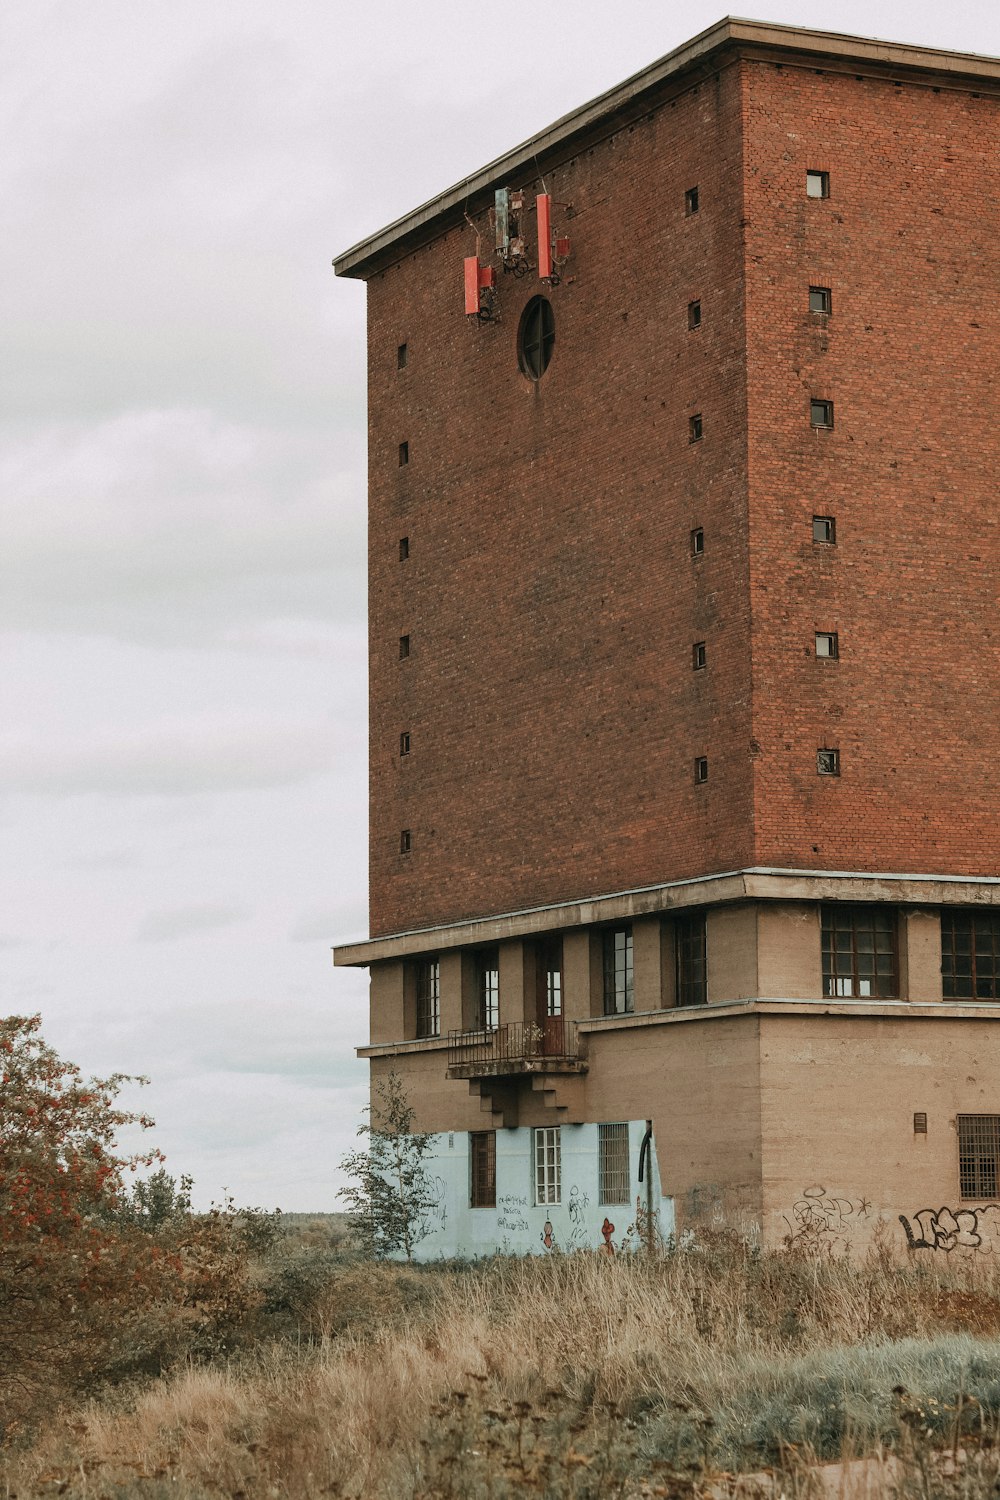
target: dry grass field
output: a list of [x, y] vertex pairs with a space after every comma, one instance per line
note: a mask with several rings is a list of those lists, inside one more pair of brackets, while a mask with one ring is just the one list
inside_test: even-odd
[[347, 1496], [370, 1500], [497, 1500], [522, 1495], [597, 1500], [604, 1497], [847, 1494], [840, 1471], [817, 1469], [818, 1462], [890, 1450], [894, 1461], [866, 1475], [865, 1494], [980, 1497], [1000, 1495], [1000, 1460], [994, 1443], [1000, 1406], [1000, 1269], [990, 1259], [916, 1258], [902, 1264], [875, 1250], [864, 1263], [753, 1251], [725, 1237], [653, 1259], [588, 1255], [421, 1268], [363, 1263], [345, 1246], [340, 1225], [296, 1221], [262, 1257], [254, 1272], [262, 1293], [237, 1345], [224, 1354], [183, 1354], [162, 1374], [137, 1373], [60, 1404], [10, 1433], [0, 1456], [0, 1496], [59, 1495], [127, 1500]]

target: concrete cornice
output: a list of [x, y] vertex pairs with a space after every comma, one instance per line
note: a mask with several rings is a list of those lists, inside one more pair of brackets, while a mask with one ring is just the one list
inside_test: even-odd
[[573, 154], [586, 139], [608, 133], [652, 107], [659, 96], [720, 65], [727, 53], [807, 63], [894, 76], [923, 74], [954, 87], [983, 85], [1000, 90], [1000, 59], [728, 17], [618, 85], [571, 112], [473, 174], [339, 255], [333, 263], [336, 274], [365, 280], [462, 219], [465, 209], [480, 210], [494, 187], [528, 174], [533, 181], [541, 167], [551, 167]]
[[618, 892], [387, 935], [335, 947], [334, 962], [337, 966], [364, 966], [378, 962], [527, 937], [563, 930], [637, 918], [695, 906], [727, 904], [747, 900], [776, 901], [881, 901], [920, 906], [967, 905], [1000, 906], [1000, 876], [959, 876], [924, 873], [826, 871], [752, 867], [745, 869]]

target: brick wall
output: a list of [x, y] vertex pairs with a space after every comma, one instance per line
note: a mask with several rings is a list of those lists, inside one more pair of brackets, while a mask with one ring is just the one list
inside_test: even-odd
[[[747, 277], [753, 637], [756, 857], [759, 863], [805, 867], [995, 875], [1000, 869], [1000, 786], [993, 743], [1000, 714], [1000, 526], [998, 520], [997, 352], [1000, 340], [1000, 198], [995, 167], [1000, 100], [959, 91], [757, 63], [747, 69]], [[836, 515], [838, 545], [818, 548], [810, 539], [813, 513]], [[810, 395], [835, 401], [834, 431], [810, 430]], [[824, 744], [840, 747], [840, 780], [816, 776], [815, 749]], [[812, 648], [816, 629], [839, 632], [840, 661], [817, 662]], [[834, 308], [828, 321], [806, 311], [809, 284], [831, 287]], [[830, 171], [830, 198], [807, 199], [804, 174], [810, 167]]]
[[[471, 230], [456, 229], [369, 281], [371, 686], [371, 926], [373, 934], [740, 866], [752, 853], [751, 788], [744, 769], [750, 740], [742, 301], [740, 93], [738, 64], [545, 176], [556, 206], [555, 225], [572, 239], [573, 256], [551, 298], [556, 320], [555, 355], [537, 385], [518, 369], [516, 338], [520, 311], [541, 288], [536, 277], [501, 279], [499, 324], [471, 327], [462, 313], [462, 258], [476, 248]], [[709, 640], [709, 669], [692, 672], [692, 642]], [[688, 533], [704, 527], [706, 554], [692, 562]], [[709, 784], [694, 786], [693, 760], [710, 756]], [[688, 421], [703, 413], [704, 441], [688, 443]], [[701, 299], [702, 327], [689, 332], [686, 307]], [[698, 184], [700, 212], [685, 216], [685, 190]], [[412, 852], [398, 853], [402, 828], [412, 830]], [[402, 731], [411, 734], [411, 755], [398, 755]], [[400, 564], [397, 542], [406, 535], [411, 556]], [[411, 655], [400, 662], [398, 640], [410, 636]], [[407, 366], [397, 370], [397, 346], [406, 341]], [[399, 443], [406, 441], [410, 463], [399, 466]], [[511, 182], [533, 196], [541, 183]]]
[[[996, 351], [1000, 344], [1000, 199], [994, 165], [1000, 100], [753, 60], [736, 62], [545, 176], [574, 254], [551, 298], [557, 324], [553, 363], [537, 385], [517, 369], [516, 326], [538, 280], [501, 278], [499, 324], [471, 327], [462, 313], [461, 259], [476, 248], [471, 230], [457, 227], [369, 281], [371, 680], [371, 931], [375, 934], [751, 865], [995, 875], [1000, 868], [1000, 786], [992, 744], [1000, 713], [996, 604], [1000, 583], [997, 507]], [[833, 431], [810, 428], [809, 397], [834, 401]], [[837, 546], [812, 543], [812, 515], [836, 515]], [[840, 749], [840, 778], [816, 776], [817, 747]], [[806, 198], [806, 168], [830, 172], [830, 198]], [[832, 288], [830, 319], [808, 313], [809, 285]], [[815, 631], [838, 632], [840, 660], [816, 660]], [[689, 531], [704, 527], [705, 556], [691, 561]], [[707, 670], [692, 672], [694, 641], [707, 642]], [[693, 761], [709, 756], [709, 783], [694, 786]], [[698, 184], [700, 212], [685, 216], [684, 190]], [[703, 414], [703, 441], [688, 443], [688, 419]], [[702, 327], [688, 330], [687, 304], [701, 300]], [[399, 854], [401, 829], [411, 830], [412, 852]]]

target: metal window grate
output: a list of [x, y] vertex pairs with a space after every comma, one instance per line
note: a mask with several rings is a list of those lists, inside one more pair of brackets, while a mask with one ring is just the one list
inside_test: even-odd
[[957, 1119], [959, 1152], [960, 1195], [962, 1199], [995, 1199], [997, 1194], [998, 1162], [1000, 1155], [1000, 1115], [959, 1115]]
[[677, 1006], [699, 1005], [707, 1003], [707, 956], [706, 919], [704, 913], [697, 913], [677, 918], [675, 928]]
[[470, 1204], [473, 1208], [496, 1207], [496, 1131], [470, 1133], [470, 1153], [471, 1173]]
[[633, 958], [633, 942], [631, 927], [623, 927], [607, 931], [603, 934], [604, 1014], [609, 1015], [630, 1013], [634, 1008]]
[[560, 1127], [537, 1127], [534, 1131], [535, 1157], [535, 1203], [540, 1206], [561, 1203], [561, 1144]]
[[628, 1128], [627, 1123], [612, 1123], [599, 1125], [599, 1192], [601, 1205], [628, 1204], [631, 1200]]
[[440, 965], [437, 959], [419, 962], [416, 971], [416, 1032], [418, 1038], [437, 1037], [440, 1033]]
[[942, 914], [942, 985], [944, 999], [1000, 1000], [1000, 913], [949, 911]]
[[824, 996], [836, 998], [896, 997], [899, 992], [895, 909], [872, 906], [847, 905], [822, 907], [822, 960]]

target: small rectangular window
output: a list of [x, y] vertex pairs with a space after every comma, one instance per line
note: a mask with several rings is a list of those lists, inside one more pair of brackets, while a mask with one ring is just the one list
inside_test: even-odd
[[694, 443], [700, 441], [703, 435], [703, 424], [702, 415], [698, 413], [689, 418], [689, 442]]
[[688, 329], [693, 330], [700, 328], [701, 322], [701, 306], [700, 301], [696, 300], [688, 304]]
[[835, 518], [831, 516], [813, 516], [812, 523], [812, 536], [814, 542], [832, 545], [836, 543], [836, 529]]
[[815, 632], [815, 653], [818, 659], [838, 659], [839, 653], [838, 633], [834, 632]]
[[410, 753], [410, 732], [401, 732], [399, 740], [399, 752], [400, 756], [408, 756]]
[[534, 1128], [535, 1166], [535, 1202], [537, 1206], [555, 1205], [561, 1202], [561, 1143], [560, 1126]]
[[807, 196], [811, 198], [829, 198], [829, 172], [817, 170], [807, 170], [806, 177], [806, 184]]
[[404, 466], [408, 464], [409, 460], [409, 453], [408, 442], [404, 441], [399, 444], [399, 465]]
[[700, 670], [705, 668], [707, 664], [706, 642], [694, 642], [692, 653], [692, 665], [694, 670]]
[[699, 212], [699, 190], [697, 186], [694, 186], [685, 191], [685, 211], [688, 216]]
[[998, 1190], [998, 1163], [1000, 1159], [1000, 1115], [961, 1115], [957, 1116], [960, 1188], [960, 1198], [967, 1200], [994, 1200]]
[[400, 537], [399, 544], [399, 561], [406, 561], [409, 557], [409, 536]]
[[408, 358], [408, 345], [404, 342], [398, 345], [397, 350], [397, 368], [402, 369], [407, 366]]
[[809, 312], [829, 315], [832, 309], [831, 292], [830, 288], [809, 286]]
[[832, 401], [817, 399], [810, 399], [810, 421], [813, 428], [833, 429], [834, 424], [834, 410]]
[[676, 985], [677, 1005], [683, 1006], [707, 1004], [707, 924], [705, 914], [700, 912], [675, 918]]
[[404, 659], [410, 656], [410, 636], [406, 634], [399, 637], [399, 658]]
[[700, 784], [708, 781], [709, 773], [708, 759], [704, 757], [695, 758], [694, 769], [695, 782]]
[[632, 1013], [634, 1007], [633, 968], [633, 942], [631, 926], [624, 926], [604, 931], [603, 936], [603, 1013], [607, 1015]]
[[690, 548], [692, 556], [699, 557], [704, 554], [705, 546], [704, 532], [702, 527], [698, 527], [691, 530], [690, 535]]
[[416, 1031], [417, 1038], [434, 1038], [440, 1035], [440, 964], [438, 958], [418, 962], [415, 967]]
[[403, 829], [400, 833], [399, 846], [400, 854], [408, 854], [411, 850], [411, 831], [408, 829]]
[[817, 773], [826, 776], [840, 776], [840, 770], [839, 749], [829, 748], [819, 748], [817, 752], [816, 759]]
[[474, 1208], [496, 1208], [496, 1131], [470, 1132], [470, 1163], [471, 1167], [470, 1206]]
[[628, 1123], [599, 1124], [599, 1201], [601, 1205], [622, 1205], [631, 1203]]

